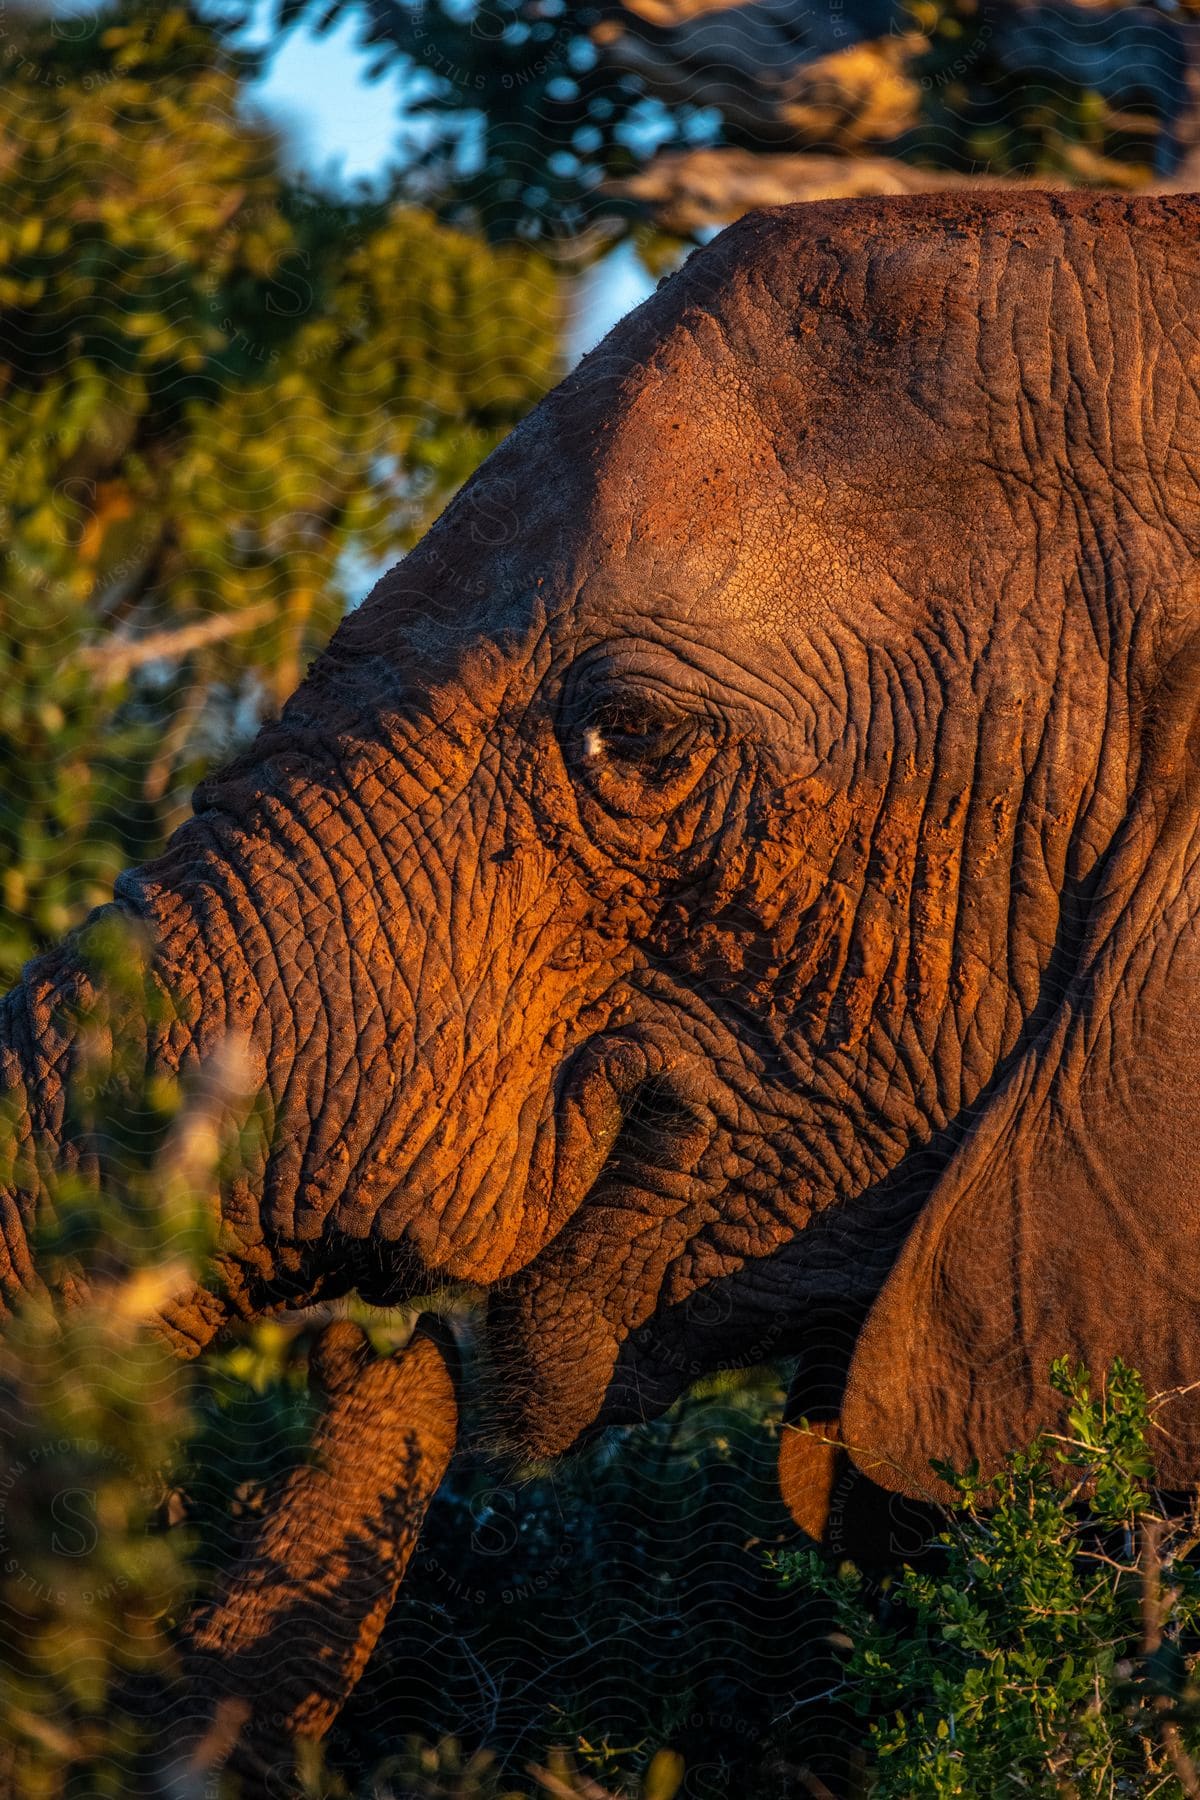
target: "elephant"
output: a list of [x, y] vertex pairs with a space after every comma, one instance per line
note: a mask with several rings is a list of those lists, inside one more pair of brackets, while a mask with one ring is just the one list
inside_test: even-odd
[[783, 1356], [799, 1359], [789, 1415], [826, 1422], [823, 1434], [785, 1433], [781, 1479], [799, 1517], [819, 1533], [839, 1471], [857, 1470], [882, 1493], [937, 1498], [931, 1458], [990, 1467], [1056, 1415], [1051, 1359], [1132, 1362], [1155, 1391], [1180, 1390], [1157, 1442], [1159, 1480], [1178, 1486], [1200, 1475], [1200, 1144], [1191, 1122], [1200, 1053], [1200, 478], [1200, 201], [1027, 190], [811, 203], [748, 215], [687, 260], [529, 415], [356, 611], [248, 751], [205, 782], [162, 856], [119, 879], [112, 908], [138, 932], [153, 1009], [106, 987], [83, 934], [31, 964], [0, 1014], [0, 1065], [18, 1148], [1, 1204], [4, 1304], [79, 1272], [41, 1269], [30, 1247], [50, 1171], [104, 1154], [72, 1133], [66, 1097], [83, 1061], [81, 1016], [155, 1072], [194, 1074], [236, 1037], [251, 1071], [234, 1157], [210, 1199], [220, 1234], [206, 1277], [161, 1301], [155, 1326], [187, 1357], [235, 1322], [351, 1292], [382, 1307], [454, 1282], [485, 1290], [495, 1434], [526, 1456], [555, 1457], [609, 1427], [653, 1416], [706, 1370]]

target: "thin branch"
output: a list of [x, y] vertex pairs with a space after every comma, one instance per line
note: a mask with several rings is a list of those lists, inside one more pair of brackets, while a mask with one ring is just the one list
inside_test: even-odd
[[121, 682], [133, 671], [155, 661], [178, 661], [198, 650], [255, 628], [276, 616], [278, 609], [274, 602], [263, 601], [233, 613], [221, 614], [172, 629], [152, 632], [138, 638], [114, 638], [85, 646], [76, 653], [77, 661], [95, 670], [105, 682]]
[[835, 1800], [832, 1792], [828, 1786], [814, 1773], [809, 1768], [802, 1768], [798, 1773], [798, 1780], [805, 1793], [811, 1796], [811, 1800]]

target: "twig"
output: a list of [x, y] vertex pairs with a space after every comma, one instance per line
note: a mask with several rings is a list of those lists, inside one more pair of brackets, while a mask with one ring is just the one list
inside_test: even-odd
[[833, 1793], [825, 1783], [809, 1769], [803, 1768], [798, 1771], [798, 1779], [805, 1792], [811, 1796], [813, 1800], [835, 1800]]
[[568, 1785], [550, 1770], [531, 1763], [527, 1770], [543, 1789], [558, 1800], [615, 1800], [615, 1796], [587, 1777], [573, 1774], [573, 1785]]
[[177, 661], [197, 650], [252, 629], [269, 621], [277, 612], [276, 604], [264, 601], [231, 613], [221, 614], [173, 629], [152, 632], [135, 639], [117, 637], [84, 646], [76, 654], [76, 660], [97, 672], [104, 681], [116, 683], [126, 678], [129, 673], [154, 661]]

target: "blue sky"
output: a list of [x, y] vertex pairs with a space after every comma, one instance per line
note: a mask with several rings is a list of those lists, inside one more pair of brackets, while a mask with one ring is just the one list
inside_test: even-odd
[[[403, 108], [403, 80], [399, 69], [370, 84], [363, 77], [368, 60], [358, 42], [357, 20], [351, 15], [319, 39], [304, 31], [293, 31], [254, 90], [265, 109], [284, 127], [296, 161], [323, 177], [376, 178], [389, 164]], [[246, 42], [261, 43], [269, 36], [269, 22], [274, 9], [270, 0], [257, 0]]]

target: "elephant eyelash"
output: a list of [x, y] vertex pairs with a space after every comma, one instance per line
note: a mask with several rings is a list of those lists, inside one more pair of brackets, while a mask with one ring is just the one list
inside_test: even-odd
[[606, 759], [624, 765], [650, 767], [660, 766], [686, 752], [695, 734], [695, 722], [677, 715], [622, 707], [595, 718], [583, 728], [583, 760], [590, 762]]

